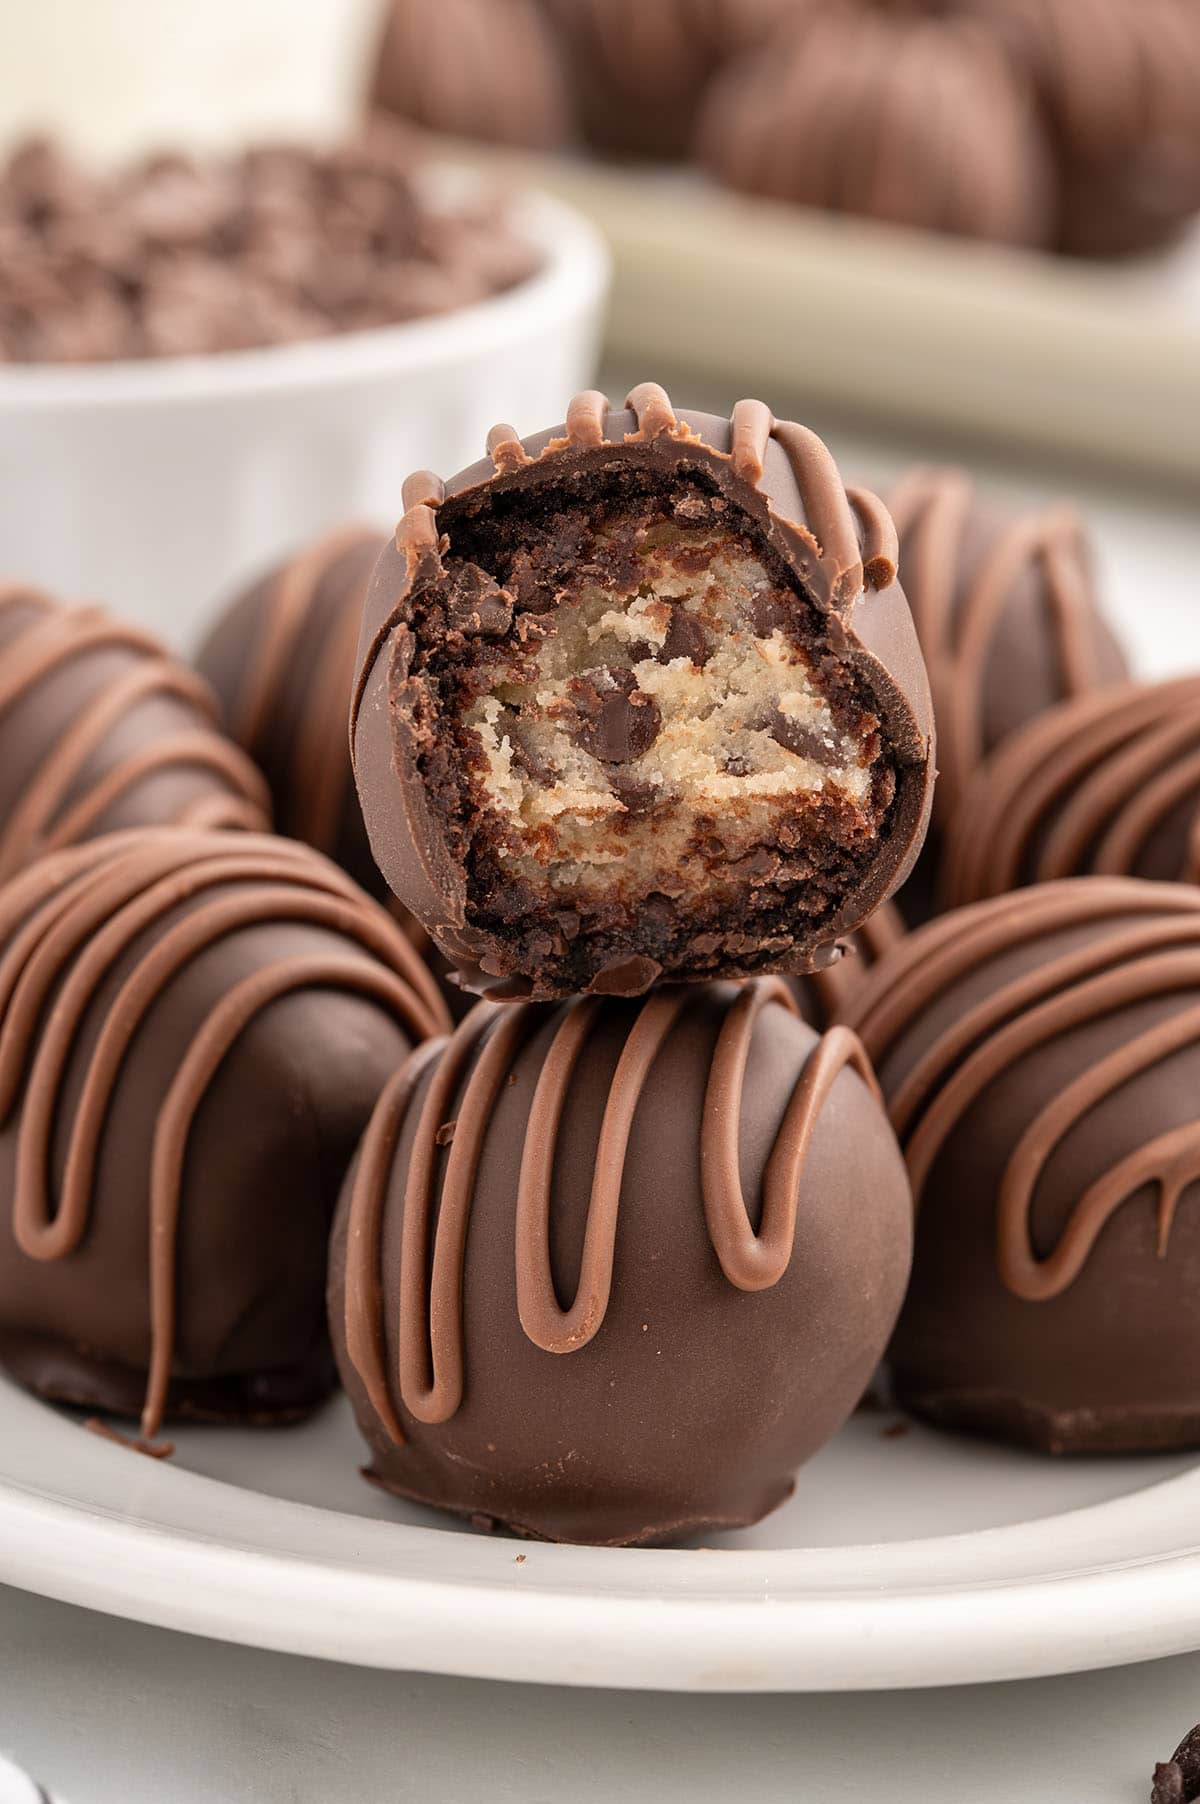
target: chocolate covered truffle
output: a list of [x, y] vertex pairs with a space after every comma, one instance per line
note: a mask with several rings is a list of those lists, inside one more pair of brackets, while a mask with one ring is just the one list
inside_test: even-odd
[[697, 154], [721, 181], [753, 193], [906, 226], [1024, 245], [1044, 243], [1050, 229], [1050, 157], [1025, 73], [1001, 44], [973, 22], [838, 5], [800, 8], [795, 24], [755, 55], [734, 61], [710, 89], [697, 130]]
[[543, 0], [547, 17], [556, 28], [579, 129], [592, 148], [616, 157], [678, 158], [688, 151], [700, 103], [713, 77], [734, 56], [763, 42], [797, 5], [799, 0]]
[[784, 983], [763, 978], [751, 984], [667, 988], [640, 1003], [608, 998], [478, 1008], [449, 1040], [415, 1053], [381, 1099], [340, 1204], [331, 1253], [330, 1320], [340, 1371], [371, 1453], [370, 1477], [400, 1495], [527, 1536], [604, 1544], [657, 1543], [754, 1522], [791, 1494], [794, 1470], [829, 1438], [853, 1408], [874, 1370], [901, 1301], [911, 1248], [910, 1202], [901, 1161], [855, 1036], [837, 1028], [820, 1039], [798, 1020]]
[[217, 729], [215, 701], [207, 685], [146, 633], [118, 622], [98, 607], [66, 608], [34, 588], [0, 585], [0, 881], [43, 853], [127, 827], [162, 825], [265, 828], [270, 805], [265, 786], [253, 764]]
[[1200, 883], [1200, 678], [1185, 678], [1166, 682], [1123, 685], [1062, 704], [1008, 739], [976, 774], [950, 827], [942, 863], [942, 897], [948, 907], [998, 894], [1027, 884], [1078, 875], [1121, 875]]
[[395, 923], [325, 859], [296, 843], [268, 836], [175, 828], [124, 832], [42, 859], [0, 891], [0, 1364], [44, 1397], [140, 1418], [148, 1437], [165, 1417], [264, 1422], [293, 1420], [324, 1396], [333, 1378], [323, 1310], [328, 1232], [339, 1188], [378, 1096], [412, 1046], [447, 1024], [435, 985]]
[[1193, 0], [975, 0], [975, 9], [1033, 77], [1059, 171], [1055, 246], [1069, 253], [1108, 257], [1142, 251], [1168, 242], [1200, 208], [1200, 11]]
[[1200, 892], [1188, 886], [1099, 877], [1049, 884], [959, 910], [910, 935], [877, 967], [846, 1015], [871, 1055], [905, 1153], [917, 1211], [913, 1278], [891, 1351], [895, 1390], [903, 1405], [931, 1421], [1064, 1453], [1128, 1452], [1200, 1445], [1200, 1357], [1193, 1323], [1200, 1269], [1200, 1005]]
[[1102, 616], [1090, 545], [1074, 509], [1061, 503], [1038, 512], [1012, 513], [980, 497], [970, 476], [961, 469], [914, 468], [901, 479], [888, 498], [900, 539], [900, 570], [928, 670], [937, 725], [939, 769], [932, 830], [916, 874], [900, 903], [909, 920], [922, 920], [932, 910], [942, 838], [977, 768], [1009, 735], [1063, 699], [1097, 690], [1126, 676], [1125, 657]]
[[247, 588], [221, 613], [196, 660], [220, 700], [226, 729], [267, 777], [276, 829], [329, 855], [370, 893], [388, 893], [371, 855], [354, 784], [347, 744], [347, 720], [357, 644], [368, 580], [384, 541], [382, 532], [354, 525], [328, 533], [272, 568]]
[[573, 135], [572, 108], [560, 46], [540, 0], [408, 0], [387, 0], [386, 26], [373, 79], [373, 104], [435, 131], [535, 149], [556, 147]]
[[827, 449], [807, 428], [775, 420], [761, 402], [739, 402], [731, 419], [675, 411], [661, 387], [645, 384], [619, 413], [595, 392], [575, 397], [566, 425], [523, 442], [506, 426], [490, 434], [490, 458], [445, 485], [426, 473], [405, 484], [406, 513], [376, 569], [368, 595], [351, 727], [357, 783], [374, 854], [386, 878], [472, 988], [496, 997], [645, 992], [654, 982], [812, 970], [900, 884], [920, 849], [931, 795], [932, 745], [928, 689], [911, 620], [896, 578], [892, 520], [874, 496], [845, 488]]

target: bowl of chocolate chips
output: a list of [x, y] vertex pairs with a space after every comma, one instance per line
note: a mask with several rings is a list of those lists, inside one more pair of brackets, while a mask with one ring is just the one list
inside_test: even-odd
[[607, 253], [590, 227], [569, 209], [539, 194], [498, 192], [455, 170], [429, 166], [404, 130], [379, 121], [337, 146], [263, 142], [223, 156], [160, 151], [119, 167], [91, 167], [49, 138], [22, 141], [0, 165], [0, 557], [5, 571], [68, 593], [101, 586], [135, 618], [186, 645], [214, 592], [322, 524], [353, 515], [386, 519], [396, 514], [395, 469], [455, 464], [496, 417], [534, 425], [557, 397], [590, 377], [608, 277]]

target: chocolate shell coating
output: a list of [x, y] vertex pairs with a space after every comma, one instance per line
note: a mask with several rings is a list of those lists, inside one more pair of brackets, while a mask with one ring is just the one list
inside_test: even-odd
[[[660, 978], [696, 981], [773, 970], [798, 974], [828, 961], [834, 943], [858, 927], [896, 888], [913, 865], [928, 819], [933, 759], [929, 692], [910, 616], [895, 580], [892, 523], [871, 495], [847, 492], [822, 442], [755, 402], [741, 402], [730, 419], [674, 411], [664, 391], [647, 383], [614, 413], [602, 395], [583, 394], [572, 403], [566, 425], [522, 442], [508, 427], [491, 434], [491, 458], [444, 485], [427, 473], [404, 488], [407, 510], [370, 583], [350, 732], [360, 797], [376, 862], [469, 987], [497, 997], [588, 991], [640, 995]], [[776, 763], [797, 772], [800, 822], [732, 849], [745, 771], [728, 761], [728, 802], [704, 804], [669, 871], [636, 867], [634, 852], [675, 826], [676, 794], [654, 766], [661, 716], [652, 694], [633, 684], [625, 668], [580, 671], [555, 703], [594, 781], [612, 834], [611, 876], [576, 880], [571, 857], [502, 825], [488, 788], [495, 767], [534, 796], [560, 773], [539, 774], [537, 757], [505, 737], [487, 767], [475, 719], [504, 704], [509, 665], [557, 637], [573, 582], [635, 592], [642, 551], [698, 560], [692, 584], [716, 584], [705, 535], [759, 584], [751, 600], [767, 617], [746, 632], [754, 671], [774, 678], [762, 633], [802, 660], [795, 682], [811, 686], [824, 713], [823, 732], [854, 749], [831, 754], [793, 716], [755, 722]], [[710, 660], [726, 653], [737, 638], [718, 624], [676, 644], [677, 615], [691, 629], [699, 617], [680, 605], [658, 653], [639, 643], [636, 682], [687, 681], [700, 699], [683, 711], [684, 723], [705, 718], [704, 707], [718, 704]], [[857, 757], [863, 799], [853, 807], [822, 765], [826, 757]], [[563, 879], [543, 876], [551, 860], [562, 857]]]
[[460, 1019], [474, 1000], [448, 980], [447, 967], [416, 920], [394, 899], [372, 856], [353, 775], [346, 735], [346, 720], [355, 674], [356, 650], [368, 581], [383, 544], [381, 533], [355, 524], [322, 536], [262, 576], [223, 610], [196, 659], [221, 704], [227, 731], [252, 759], [267, 779], [276, 829], [329, 856], [374, 898], [387, 902], [409, 938], [431, 965], [453, 1018]]
[[123, 625], [98, 607], [65, 607], [36, 589], [0, 584], [0, 882], [43, 854], [125, 828], [162, 825], [266, 829], [270, 803], [263, 780], [248, 759], [217, 730], [215, 701], [206, 684], [142, 630]]
[[970, 476], [961, 469], [913, 468], [888, 496], [900, 539], [900, 571], [929, 674], [937, 729], [939, 768], [931, 831], [917, 869], [899, 904], [910, 923], [926, 919], [935, 906], [943, 835], [956, 814], [976, 769], [1009, 736], [1060, 701], [1117, 683], [1128, 674], [1124, 656], [1101, 613], [1090, 545], [1073, 509], [1060, 503], [1039, 513], [1011, 514], [980, 497]]
[[818, 971], [786, 980], [802, 1019], [820, 1033], [841, 1021], [877, 963], [897, 945], [907, 932], [903, 918], [895, 904], [887, 901], [840, 948], [840, 955]]
[[391, 919], [327, 861], [289, 840], [242, 833], [157, 829], [117, 834], [43, 859], [0, 891], [0, 1364], [41, 1396], [140, 1418], [149, 1437], [165, 1417], [262, 1422], [295, 1419], [323, 1397], [333, 1377], [323, 1314], [328, 1229], [341, 1182], [378, 1095], [409, 1049], [448, 1020], [429, 974]]
[[1124, 875], [1192, 883], [1200, 882], [1200, 678], [1123, 685], [1062, 704], [1008, 739], [974, 776], [947, 834], [941, 872], [944, 905], [953, 907], [1030, 884], [1079, 875]]
[[913, 1277], [891, 1351], [895, 1389], [902, 1404], [931, 1421], [1063, 1453], [1134, 1452], [1200, 1445], [1200, 1363], [1193, 1318], [1200, 1273], [1200, 1133], [1196, 1105], [1200, 1073], [1200, 893], [1190, 887], [1118, 878], [1088, 878], [1045, 885], [956, 911], [912, 934], [877, 967], [846, 1016], [872, 1056], [908, 1166], [917, 1212]]
[[657, 1543], [754, 1522], [790, 1495], [795, 1470], [841, 1426], [868, 1382], [900, 1305], [909, 1260], [912, 1219], [903, 1168], [855, 1038], [839, 1028], [820, 1039], [799, 1021], [779, 979], [659, 991], [641, 1004], [611, 999], [477, 1008], [450, 1041], [415, 1053], [383, 1096], [340, 1204], [331, 1251], [330, 1322], [340, 1372], [372, 1454], [368, 1476], [397, 1494], [526, 1536], [599, 1544]]
[[539, 0], [411, 0], [388, 0], [385, 31], [380, 45], [371, 98], [375, 106], [436, 131], [534, 149], [556, 148], [573, 135], [569, 88], [558, 44]]
[[899, 225], [1023, 245], [1041, 245], [1050, 232], [1053, 177], [1049, 153], [1024, 72], [995, 39], [969, 21], [895, 14], [859, 6], [808, 6], [756, 55], [734, 61], [709, 91], [696, 132], [697, 156], [720, 180], [747, 192]]

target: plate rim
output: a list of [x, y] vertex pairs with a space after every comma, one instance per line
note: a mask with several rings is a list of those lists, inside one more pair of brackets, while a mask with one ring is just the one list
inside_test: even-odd
[[[95, 1487], [92, 1499], [67, 1495], [35, 1477], [14, 1477], [0, 1448], [0, 1582], [119, 1617], [218, 1640], [361, 1666], [533, 1683], [646, 1690], [766, 1693], [913, 1689], [1093, 1670], [1200, 1649], [1200, 1537], [1172, 1543], [1170, 1537], [1200, 1519], [1200, 1465], [1111, 1500], [1015, 1525], [905, 1541], [833, 1548], [644, 1550], [562, 1548], [356, 1516], [143, 1459], [100, 1440], [0, 1379], [3, 1412], [33, 1412], [31, 1441], [70, 1434], [74, 1482]], [[1163, 1546], [1136, 1546], [1146, 1528], [1168, 1538]], [[979, 1577], [980, 1554], [1000, 1567]], [[836, 1575], [833, 1584], [814, 1583], [822, 1568]]]

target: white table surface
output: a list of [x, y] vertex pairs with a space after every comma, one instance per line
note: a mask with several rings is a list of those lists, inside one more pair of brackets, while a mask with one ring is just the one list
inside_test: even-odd
[[[1200, 1716], [1200, 1655], [1086, 1676], [954, 1691], [865, 1696], [719, 1698], [555, 1690], [364, 1671], [231, 1647], [111, 1619], [0, 1588], [0, 1746], [75, 1804], [354, 1804], [413, 1799], [425, 1804], [644, 1804], [875, 1804], [1144, 1804], [1153, 1769]], [[1178, 667], [1180, 628], [1196, 644], [1200, 589], [1200, 497], [1058, 468], [1022, 453], [986, 459], [986, 471], [1014, 497], [1079, 496], [1100, 547], [1113, 617], [1127, 640], [1141, 626], [1140, 669], [1156, 675]], [[855, 476], [882, 481], [907, 460], [954, 456], [955, 447], [914, 436], [908, 443], [815, 417]], [[681, 380], [670, 384], [679, 404], [725, 407], [736, 397]], [[616, 401], [641, 372], [617, 372], [605, 384]], [[769, 396], [777, 412], [809, 417], [801, 399]]]
[[0, 1745], [72, 1804], [500, 1804], [889, 1804], [1146, 1804], [1155, 1759], [1165, 1759], [1200, 1713], [1200, 1655], [1081, 1677], [950, 1691], [863, 1696], [724, 1698], [558, 1690], [365, 1671], [236, 1648], [111, 1620], [17, 1592], [0, 1589]]

